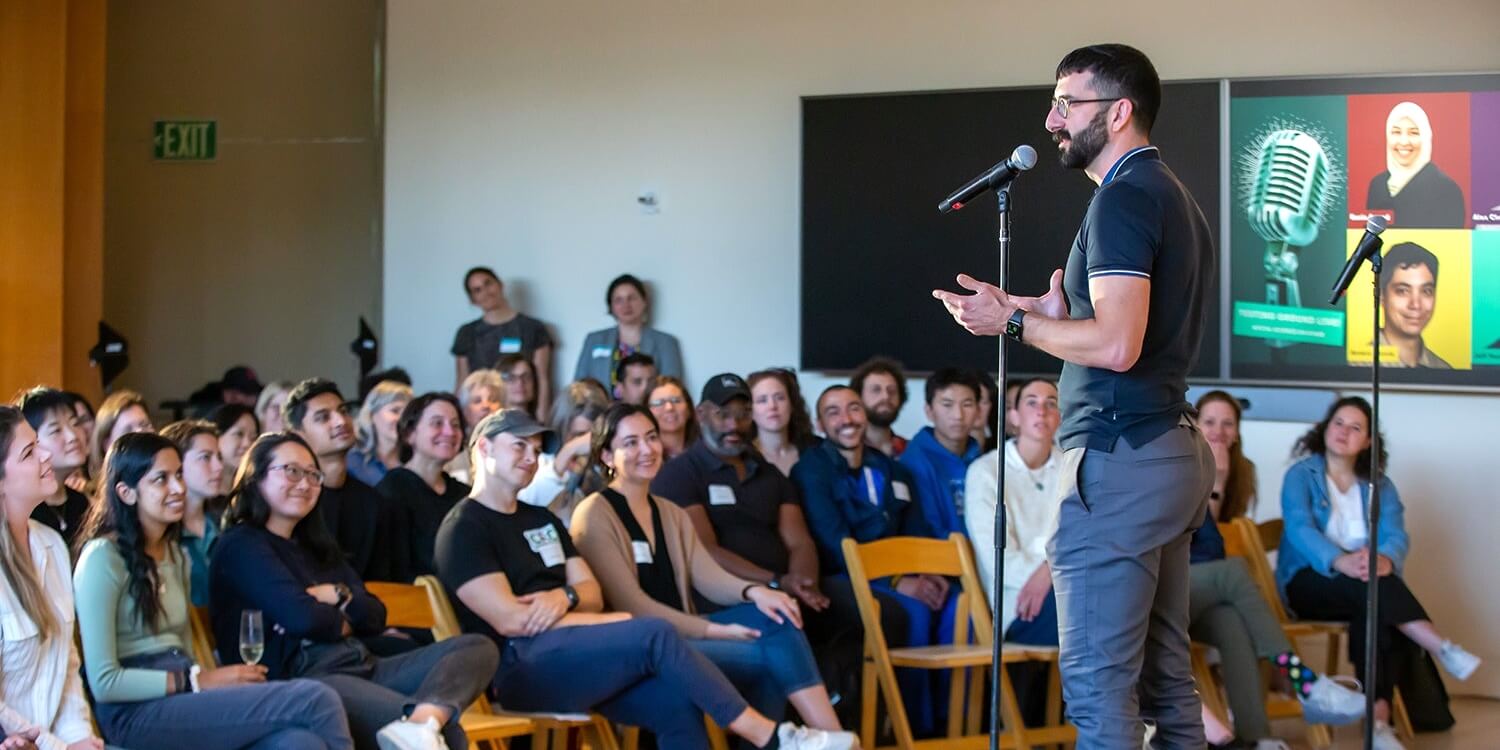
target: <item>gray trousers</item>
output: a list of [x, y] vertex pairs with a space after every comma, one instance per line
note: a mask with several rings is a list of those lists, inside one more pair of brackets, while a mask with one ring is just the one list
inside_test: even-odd
[[1064, 454], [1065, 481], [1057, 528], [1047, 543], [1058, 607], [1061, 675], [1069, 720], [1078, 728], [1078, 750], [1136, 750], [1142, 746], [1145, 720], [1156, 724], [1153, 748], [1206, 748], [1200, 703], [1191, 674], [1188, 630], [1190, 533], [1203, 522], [1215, 469], [1208, 445], [1191, 421], [1184, 418], [1181, 424], [1137, 449], [1121, 438], [1111, 452], [1073, 448]]
[[1265, 705], [1265, 690], [1259, 673], [1259, 660], [1274, 658], [1293, 649], [1275, 615], [1271, 611], [1251, 578], [1243, 559], [1229, 558], [1193, 564], [1190, 571], [1190, 634], [1196, 640], [1213, 646], [1220, 652], [1220, 664], [1232, 713], [1236, 738], [1245, 741], [1257, 741], [1271, 736]]

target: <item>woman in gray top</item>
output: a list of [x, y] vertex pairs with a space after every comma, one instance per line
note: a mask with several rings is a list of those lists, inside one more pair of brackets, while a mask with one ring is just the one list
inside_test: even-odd
[[655, 360], [659, 374], [684, 377], [680, 348], [676, 337], [648, 326], [649, 298], [643, 283], [633, 275], [623, 274], [609, 284], [606, 297], [609, 314], [617, 320], [616, 326], [592, 332], [586, 337], [580, 353], [573, 380], [593, 378], [612, 390], [615, 384], [616, 366], [620, 360], [632, 353], [639, 352], [650, 356]]

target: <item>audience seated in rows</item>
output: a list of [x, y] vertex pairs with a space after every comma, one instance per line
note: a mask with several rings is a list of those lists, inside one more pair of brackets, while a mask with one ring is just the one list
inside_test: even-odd
[[[599, 463], [610, 480], [608, 486], [586, 499], [578, 508], [571, 531], [581, 555], [598, 574], [607, 606], [639, 616], [667, 620], [690, 645], [719, 667], [757, 711], [778, 722], [789, 700], [809, 726], [836, 731], [840, 726], [802, 626], [802, 614], [796, 599], [767, 585], [767, 577], [747, 578], [726, 570], [707, 549], [686, 510], [652, 496], [650, 489], [662, 465], [660, 443], [654, 419], [644, 407], [618, 403], [602, 416], [594, 432], [591, 460]], [[793, 582], [802, 599], [826, 607], [826, 600], [816, 593], [814, 576]], [[711, 606], [699, 615], [699, 599]], [[809, 538], [805, 554], [815, 561]]]
[[30, 518], [42, 523], [60, 534], [69, 547], [79, 533], [89, 505], [88, 496], [65, 483], [64, 478], [88, 469], [88, 436], [84, 433], [70, 396], [62, 391], [44, 387], [37, 387], [24, 392], [19, 401], [20, 409], [36, 436], [37, 445], [49, 454], [53, 471], [57, 479], [56, 489], [30, 514]]
[[289, 428], [302, 438], [316, 457], [323, 478], [315, 511], [324, 527], [336, 541], [346, 561], [361, 580], [405, 582], [391, 569], [393, 558], [389, 551], [399, 545], [406, 547], [400, 507], [348, 472], [348, 457], [354, 441], [353, 418], [336, 385], [325, 379], [309, 379], [297, 384], [290, 393], [285, 405], [285, 421]]
[[[1306, 619], [1349, 621], [1349, 658], [1361, 678], [1365, 672], [1366, 592], [1371, 575], [1378, 577], [1380, 611], [1377, 653], [1381, 660], [1376, 671], [1376, 732], [1384, 749], [1400, 747], [1389, 724], [1393, 687], [1421, 685], [1442, 690], [1431, 665], [1431, 655], [1456, 679], [1466, 680], [1478, 666], [1480, 659], [1442, 636], [1401, 575], [1409, 547], [1402, 500], [1389, 476], [1372, 477], [1371, 411], [1368, 402], [1356, 396], [1337, 399], [1323, 419], [1298, 440], [1292, 455], [1302, 459], [1288, 469], [1281, 485], [1284, 534], [1277, 561], [1277, 580], [1291, 609]], [[1365, 512], [1371, 479], [1380, 483], [1381, 511], [1378, 535], [1372, 542]], [[1373, 542], [1378, 557], [1375, 570], [1368, 567], [1368, 550]], [[1383, 470], [1388, 464], [1383, 438], [1379, 463]], [[1446, 715], [1446, 697], [1443, 693], [1440, 710]]]
[[947, 368], [934, 372], [926, 381], [926, 414], [930, 425], [921, 429], [911, 440], [899, 459], [912, 475], [914, 490], [929, 527], [936, 538], [945, 538], [953, 532], [967, 533], [963, 518], [963, 497], [968, 465], [979, 457], [981, 445], [970, 434], [976, 415], [981, 387], [977, 377], [970, 371]]
[[323, 476], [310, 446], [293, 432], [263, 434], [252, 447], [236, 480], [223, 534], [213, 553], [211, 615], [221, 663], [233, 664], [241, 660], [237, 645], [243, 610], [260, 610], [264, 620], [264, 668], [266, 680], [312, 678], [336, 691], [348, 716], [348, 729], [359, 747], [438, 747], [439, 733], [449, 749], [469, 747], [458, 717], [482, 692], [499, 665], [496, 647], [481, 635], [462, 635], [389, 657], [375, 656], [360, 638], [377, 636], [385, 630], [386, 607], [369, 593], [314, 510], [319, 501]]
[[[628, 613], [604, 613], [601, 588], [561, 522], [545, 509], [518, 502], [516, 492], [532, 480], [545, 429], [523, 412], [506, 409], [487, 418], [474, 431], [475, 489], [444, 521], [437, 542], [438, 569], [465, 630], [485, 634], [499, 646], [503, 657], [491, 687], [502, 706], [511, 710], [561, 712], [593, 710], [616, 722], [645, 728], [655, 734], [661, 747], [708, 747], [702, 715], [760, 748], [776, 743], [787, 750], [818, 747], [833, 750], [852, 747], [854, 736], [775, 723], [751, 707], [718, 669], [685, 642], [670, 623], [656, 618], [634, 618]], [[587, 679], [558, 678], [586, 674]]]
[[410, 581], [419, 576], [433, 574], [433, 543], [439, 526], [450, 509], [469, 494], [470, 486], [445, 474], [443, 469], [461, 449], [464, 432], [460, 406], [454, 395], [444, 392], [429, 392], [409, 401], [396, 426], [403, 464], [389, 471], [375, 489], [396, 509], [403, 538], [392, 539], [390, 571], [395, 581]]
[[899, 459], [908, 444], [907, 439], [894, 433], [893, 427], [908, 399], [908, 392], [904, 372], [899, 363], [892, 359], [881, 357], [874, 357], [861, 365], [852, 375], [850, 385], [862, 401], [867, 421], [866, 433], [869, 445], [891, 459]]
[[554, 345], [550, 334], [541, 322], [514, 309], [505, 295], [503, 283], [492, 269], [483, 266], [470, 269], [464, 276], [464, 286], [470, 302], [482, 311], [481, 317], [463, 325], [457, 330], [450, 352], [455, 358], [455, 388], [459, 387], [471, 371], [482, 368], [496, 369], [503, 374], [511, 369], [500, 361], [504, 355], [517, 354], [532, 364], [536, 401], [545, 405], [550, 401]]
[[638, 353], [651, 357], [659, 374], [682, 378], [684, 373], [680, 346], [676, 337], [649, 326], [650, 298], [643, 282], [631, 274], [624, 274], [611, 281], [606, 292], [607, 311], [617, 321], [615, 326], [591, 332], [584, 339], [573, 375], [574, 381], [592, 378], [613, 389], [620, 374], [618, 364], [630, 355]]
[[348, 455], [348, 469], [351, 475], [373, 488], [377, 486], [389, 470], [401, 464], [400, 449], [397, 426], [401, 415], [414, 395], [410, 384], [392, 380], [376, 383], [363, 399], [355, 421], [356, 444]]
[[[113, 746], [137, 748], [180, 747], [232, 750], [262, 743], [267, 747], [350, 749], [354, 747], [340, 697], [329, 686], [304, 679], [268, 685], [265, 666], [233, 665], [218, 667], [196, 664], [190, 656], [189, 561], [178, 544], [185, 501], [180, 455], [171, 441], [149, 432], [122, 435], [111, 447], [100, 478], [100, 495], [91, 511], [74, 578], [76, 610], [85, 668], [102, 737]], [[58, 641], [71, 640], [59, 632]]]
[[648, 396], [647, 405], [658, 422], [666, 460], [673, 460], [699, 439], [694, 404], [684, 383], [678, 378], [668, 375], [658, 375]]
[[794, 372], [783, 368], [772, 368], [751, 373], [746, 380], [750, 390], [752, 435], [755, 450], [785, 476], [789, 476], [802, 451], [817, 441], [800, 387]]

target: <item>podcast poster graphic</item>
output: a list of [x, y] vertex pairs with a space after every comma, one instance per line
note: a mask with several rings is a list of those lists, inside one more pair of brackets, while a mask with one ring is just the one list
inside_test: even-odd
[[1472, 142], [1472, 168], [1471, 172], [1472, 190], [1470, 203], [1472, 224], [1477, 228], [1491, 231], [1500, 230], [1500, 92], [1472, 93], [1470, 102], [1471, 133], [1479, 135]]
[[[1467, 197], [1470, 193], [1470, 96], [1469, 92], [1357, 95], [1348, 97], [1348, 179], [1350, 227], [1363, 227], [1368, 212], [1383, 213], [1398, 228], [1463, 228], [1470, 225]], [[1399, 188], [1395, 197], [1389, 192], [1393, 182]]]
[[[1286, 366], [1347, 366], [1344, 308], [1326, 305], [1329, 292], [1345, 262], [1348, 201], [1345, 176], [1347, 148], [1347, 96], [1308, 96], [1304, 97], [1249, 97], [1232, 99], [1230, 117], [1231, 220], [1229, 261], [1232, 308], [1231, 362], [1248, 377], [1272, 376]], [[1250, 221], [1251, 210], [1257, 207], [1257, 183], [1270, 176], [1270, 167], [1261, 156], [1267, 140], [1287, 131], [1299, 132], [1318, 144], [1326, 169], [1314, 190], [1317, 201], [1297, 216], [1318, 221], [1310, 240], [1280, 253], [1278, 238], [1262, 236], [1266, 229], [1262, 221], [1259, 232]]]
[[[1475, 287], [1476, 271], [1471, 262], [1471, 232], [1458, 229], [1398, 229], [1393, 227], [1383, 232], [1385, 264], [1382, 274], [1381, 367], [1468, 370], [1472, 368], [1471, 325]], [[1350, 366], [1368, 366], [1372, 358], [1372, 271], [1367, 263], [1356, 275], [1345, 298], [1348, 324], [1347, 360]], [[1346, 255], [1352, 253], [1363, 234], [1363, 229], [1348, 229]]]
[[1472, 234], [1473, 284], [1473, 363], [1476, 367], [1487, 366], [1500, 366], [1500, 231], [1477, 231]]

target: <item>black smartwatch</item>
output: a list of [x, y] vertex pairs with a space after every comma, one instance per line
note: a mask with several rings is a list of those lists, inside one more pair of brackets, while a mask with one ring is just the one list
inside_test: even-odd
[[782, 588], [780, 583], [779, 578], [774, 578], [765, 584], [765, 586], [770, 589], [779, 591]]
[[568, 612], [576, 609], [580, 602], [579, 596], [573, 586], [569, 585], [564, 585], [563, 590], [569, 601]]
[[1010, 316], [1006, 324], [1005, 331], [1005, 336], [1016, 342], [1021, 342], [1024, 332], [1024, 323], [1023, 319], [1025, 314], [1024, 310], [1017, 308]]

